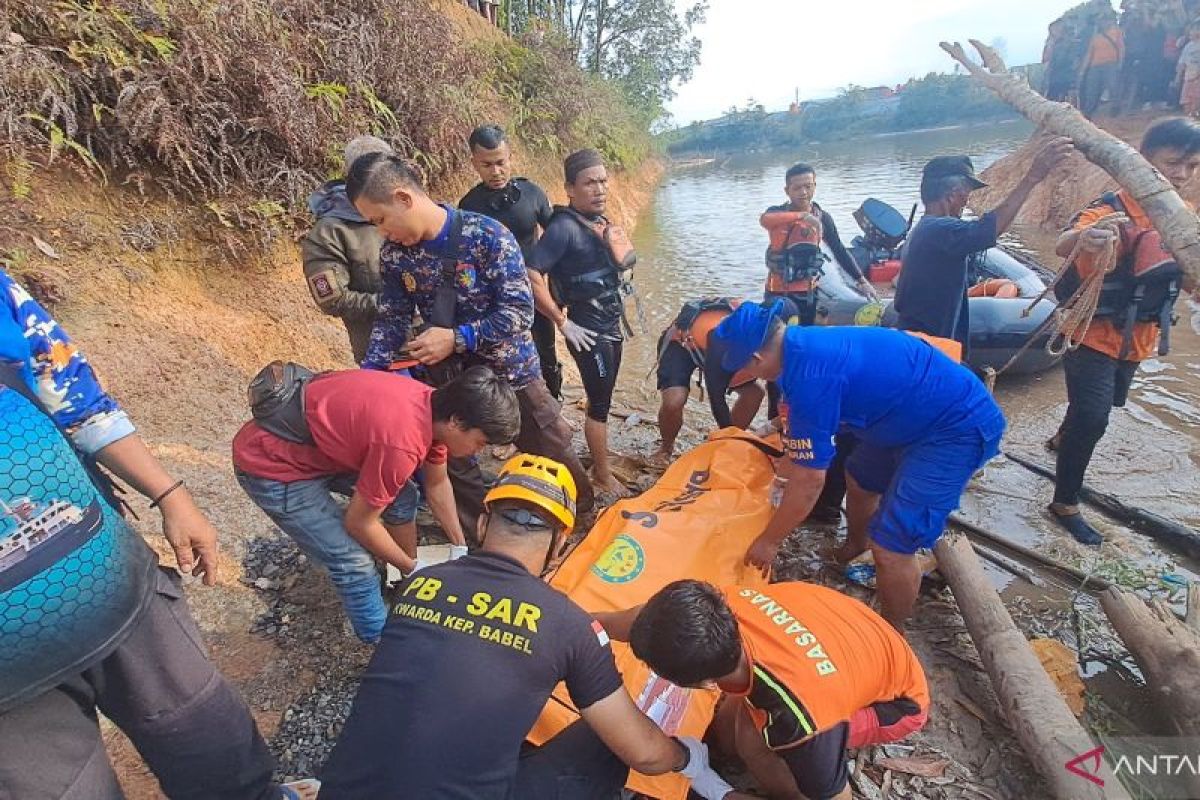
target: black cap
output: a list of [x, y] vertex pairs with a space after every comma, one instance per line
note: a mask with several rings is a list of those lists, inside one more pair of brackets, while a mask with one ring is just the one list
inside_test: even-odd
[[935, 179], [950, 176], [961, 176], [967, 178], [973, 190], [988, 186], [975, 175], [973, 161], [967, 156], [940, 156], [932, 159], [925, 165], [922, 175], [922, 183]]

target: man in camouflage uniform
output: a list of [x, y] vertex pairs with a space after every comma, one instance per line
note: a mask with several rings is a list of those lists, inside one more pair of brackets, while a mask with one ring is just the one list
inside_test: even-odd
[[[377, 315], [380, 286], [379, 253], [383, 240], [377, 229], [363, 218], [347, 198], [344, 180], [334, 180], [326, 183], [309, 197], [309, 209], [317, 221], [301, 242], [304, 272], [309, 290], [318, 307], [326, 314], [341, 318], [346, 328], [356, 363], [361, 363], [366, 354], [372, 326]], [[388, 143], [374, 136], [359, 136], [350, 141], [345, 147], [345, 168], [348, 172], [355, 159], [369, 153], [391, 153]]]
[[[512, 385], [521, 406], [521, 431], [514, 444], [522, 451], [549, 457], [566, 465], [576, 479], [579, 511], [590, 510], [593, 504], [592, 487], [571, 442], [571, 431], [542, 377], [537, 353], [530, 331], [534, 312], [531, 288], [518, 243], [508, 230], [491, 218], [434, 203], [425, 192], [414, 169], [395, 155], [373, 154], [357, 160], [347, 175], [347, 196], [363, 216], [377, 227], [385, 240], [380, 256], [382, 283], [378, 318], [373, 328], [363, 367], [386, 370], [415, 364], [434, 385], [448, 381], [456, 367], [484, 363]], [[450, 469], [464, 532], [472, 538], [485, 491], [478, 465], [451, 458]], [[453, 310], [439, 309], [438, 296], [448, 271], [453, 270]], [[415, 311], [428, 325], [416, 336], [410, 330]], [[450, 315], [453, 322], [439, 322]]]

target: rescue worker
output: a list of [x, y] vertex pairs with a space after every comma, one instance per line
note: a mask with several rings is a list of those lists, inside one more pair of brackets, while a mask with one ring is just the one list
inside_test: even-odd
[[536, 305], [561, 331], [580, 372], [587, 399], [587, 417], [583, 431], [593, 460], [592, 479], [597, 489], [618, 497], [629, 493], [610, 471], [607, 422], [621, 363], [624, 334], [632, 331], [624, 310], [624, 294], [629, 287], [627, 274], [636, 258], [624, 232], [604, 217], [608, 194], [608, 174], [600, 152], [588, 149], [570, 154], [564, 161], [565, 186], [570, 205], [557, 208], [534, 252], [530, 275]]
[[[217, 583], [218, 534], [180, 481], [155, 458], [121, 406], [100, 385], [88, 361], [48, 311], [0, 269], [0, 488], [0, 795], [12, 798], [108, 798], [122, 796], [97, 719], [100, 711], [129, 737], [168, 797], [186, 800], [219, 797], [235, 800], [312, 799], [318, 786], [312, 780], [281, 787], [271, 781], [275, 763], [244, 701], [207, 657], [183, 592], [180, 573], [199, 577], [207, 587]], [[148, 500], [161, 517], [162, 532], [178, 564], [178, 570], [160, 566], [153, 550], [125, 520], [111, 480], [98, 464]]]
[[817, 185], [815, 169], [807, 163], [796, 163], [785, 172], [785, 190], [790, 202], [769, 207], [760, 218], [760, 223], [769, 233], [770, 243], [766, 255], [768, 271], [764, 300], [768, 304], [780, 297], [792, 299], [799, 311], [799, 325], [814, 324], [817, 308], [817, 288], [824, 258], [819, 248], [822, 241], [828, 246], [838, 264], [849, 276], [858, 290], [872, 300], [878, 300], [877, 293], [841, 240], [832, 216], [813, 200]]
[[[382, 291], [380, 311], [363, 366], [381, 371], [416, 362], [432, 385], [442, 385], [468, 365], [485, 364], [512, 386], [520, 404], [521, 425], [515, 443], [523, 451], [545, 455], [566, 464], [576, 477], [582, 510], [592, 509], [593, 493], [582, 464], [572, 448], [571, 431], [544, 382], [530, 332], [534, 310], [530, 283], [516, 239], [499, 223], [487, 217], [436, 203], [428, 197], [413, 166], [395, 155], [370, 154], [355, 161], [347, 180], [347, 195], [364, 217], [378, 227], [386, 241], [381, 249]], [[479, 466], [473, 459], [451, 459], [449, 467], [464, 533], [473, 538], [485, 490]], [[410, 326], [417, 310], [427, 327], [415, 336]]]
[[[761, 385], [746, 376], [728, 373], [721, 366], [724, 347], [710, 339], [710, 332], [741, 303], [735, 299], [714, 297], [687, 302], [658, 340], [657, 387], [661, 395], [658, 417], [661, 439], [661, 446], [651, 457], [652, 462], [665, 465], [673, 458], [676, 439], [682, 427], [684, 410], [689, 395], [692, 376], [699, 368], [703, 387], [707, 389], [710, 407], [718, 429], [733, 426], [746, 429], [757, 413], [765, 395]], [[731, 412], [726, 397], [730, 390], [738, 395]]]
[[[631, 767], [647, 775], [677, 771], [693, 781], [692, 788], [705, 798], [733, 797], [731, 788], [707, 766], [707, 748], [696, 739], [668, 737], [637, 708], [621, 681], [605, 631], [587, 613], [540, 578], [576, 520], [574, 480], [569, 470], [548, 458], [520, 454], [507, 461], [487, 498], [479, 523], [480, 549], [459, 560], [426, 568], [402, 585], [382, 640], [365, 673], [348, 718], [322, 774], [322, 799], [385, 797], [548, 800], [618, 798]], [[522, 752], [522, 742], [560, 680], [583, 718], [534, 751]]]
[[[317, 221], [301, 241], [304, 275], [310, 292], [319, 309], [327, 314], [341, 319], [347, 331], [355, 363], [361, 363], [365, 357], [372, 327], [378, 311], [380, 284], [379, 254], [383, 239], [376, 228], [363, 218], [346, 196], [345, 181], [340, 179], [327, 182], [309, 197], [308, 206]], [[347, 143], [343, 154], [346, 173], [357, 158], [368, 153], [391, 153], [391, 146], [375, 136], [359, 136]]]
[[[233, 458], [238, 482], [254, 502], [317, 563], [328, 571], [356, 635], [367, 644], [377, 642], [387, 616], [375, 558], [409, 575], [421, 566], [416, 559], [417, 534], [415, 520], [420, 495], [413, 480], [420, 469], [429, 508], [451, 542], [453, 558], [467, 552], [446, 467], [447, 457], [470, 458], [488, 444], [507, 444], [517, 435], [520, 420], [517, 400], [511, 388], [485, 367], [476, 366], [436, 390], [408, 377], [369, 370], [347, 370], [318, 375], [304, 386], [304, 413], [312, 443], [294, 443], [272, 433], [253, 420], [246, 423], [233, 440]], [[334, 495], [350, 497], [344, 510]]]
[[996, 245], [998, 237], [1010, 227], [1030, 193], [1072, 150], [1070, 140], [1057, 137], [1047, 141], [1035, 156], [1025, 176], [998, 207], [974, 220], [961, 220], [971, 192], [987, 185], [976, 177], [971, 159], [965, 156], [939, 156], [928, 162], [923, 169], [920, 191], [925, 213], [909, 235], [902, 254], [902, 266], [897, 282], [893, 306], [898, 316], [897, 327], [957, 341], [962, 345], [964, 360], [968, 358], [970, 325], [967, 293], [969, 258]]
[[[471, 134], [468, 141], [471, 151], [471, 162], [480, 177], [480, 182], [462, 197], [458, 205], [460, 209], [491, 217], [506, 227], [518, 241], [526, 267], [531, 263], [540, 228], [544, 232], [553, 212], [545, 192], [535, 183], [523, 177], [512, 177], [513, 164], [510, 146], [502, 128], [494, 123], [477, 127]], [[556, 352], [554, 321], [536, 309], [531, 331], [537, 351], [543, 378], [551, 394], [561, 402], [562, 368]]]
[[779, 468], [787, 486], [771, 521], [746, 554], [746, 562], [768, 573], [783, 540], [814, 506], [834, 456], [834, 436], [840, 429], [854, 435], [858, 443], [846, 463], [848, 532], [846, 544], [836, 554], [843, 564], [871, 548], [877, 571], [877, 591], [883, 617], [899, 629], [911, 615], [921, 578], [916, 551], [934, 546], [973, 473], [998, 453], [1005, 422], [1002, 412], [978, 377], [914, 335], [885, 328], [784, 326], [768, 308], [746, 302], [713, 331], [728, 344], [723, 367], [778, 382], [788, 410], [788, 428], [784, 444], [788, 457]]
[[722, 588], [688, 578], [670, 583], [641, 606], [625, 611], [595, 615], [613, 639], [630, 642], [634, 653], [659, 675], [680, 686], [720, 690], [725, 694], [713, 724], [714, 736], [728, 742], [751, 773], [758, 788], [774, 800], [851, 800], [846, 750], [899, 741], [925, 726], [930, 702], [928, 686], [919, 661], [902, 636], [876, 613], [859, 601], [828, 588], [800, 582], [775, 583], [763, 591], [735, 586]]
[[[1179, 291], [1180, 273], [1141, 205], [1123, 189], [1102, 196], [1078, 214], [1058, 240], [1055, 251], [1064, 257], [1079, 249], [1074, 265], [1056, 288], [1060, 301], [1068, 298], [1082, 281], [1096, 273], [1098, 255], [1111, 246], [1116, 248], [1117, 268], [1104, 280], [1096, 316], [1063, 357], [1068, 406], [1061, 428], [1048, 445], [1058, 451], [1054, 500], [1049, 507], [1050, 515], [1082, 544], [1099, 545], [1102, 535], [1085, 520], [1079, 510], [1079, 495], [1087, 468], [1097, 443], [1104, 435], [1112, 407], [1123, 407], [1139, 363], [1157, 354], [1165, 354], [1172, 309]], [[1192, 119], [1172, 118], [1155, 123], [1145, 133], [1139, 151], [1179, 191], [1187, 184], [1200, 166], [1200, 123]], [[1124, 223], [1100, 221], [1117, 212], [1129, 219]]]

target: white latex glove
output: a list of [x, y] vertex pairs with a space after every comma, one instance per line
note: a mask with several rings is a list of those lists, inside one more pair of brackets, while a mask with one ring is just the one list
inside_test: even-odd
[[407, 579], [421, 570], [429, 566], [430, 565], [419, 558], [415, 560], [413, 568], [409, 573], [402, 573], [402, 579]]
[[595, 343], [598, 335], [593, 331], [578, 325], [567, 318], [560, 328], [565, 340], [575, 349], [581, 351], [589, 351]]
[[707, 765], [702, 772], [691, 780], [691, 790], [707, 800], [722, 800], [735, 789]]
[[449, 560], [452, 561], [462, 557], [468, 554], [468, 547], [465, 545], [451, 545], [450, 548]]
[[689, 759], [685, 768], [679, 773], [693, 782], [706, 771], [711, 771], [708, 759], [708, 747], [695, 737], [674, 737], [677, 741], [685, 746], [689, 753]]

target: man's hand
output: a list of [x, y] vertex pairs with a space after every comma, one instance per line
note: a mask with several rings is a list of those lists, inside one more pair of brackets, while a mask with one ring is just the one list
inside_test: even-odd
[[425, 365], [432, 365], [442, 361], [454, 353], [455, 335], [453, 330], [448, 328], [430, 327], [412, 340], [409, 344], [407, 349], [410, 356]]
[[744, 559], [744, 564], [758, 569], [762, 574], [764, 578], [769, 578], [771, 568], [779, 549], [780, 544], [760, 535], [748, 550]]
[[1079, 247], [1086, 252], [1097, 253], [1109, 246], [1118, 238], [1118, 233], [1114, 224], [1107, 223], [1094, 226], [1081, 231], [1078, 240]]
[[733, 787], [726, 782], [710, 768], [707, 745], [692, 737], [678, 737], [678, 741], [688, 750], [689, 758], [687, 765], [680, 773], [690, 780], [692, 790], [707, 800], [722, 800], [733, 791]]
[[564, 319], [560, 329], [565, 339], [575, 350], [588, 352], [593, 346], [597, 338], [597, 334], [593, 331], [578, 325], [569, 319]]
[[1072, 139], [1064, 137], [1054, 137], [1045, 143], [1035, 156], [1026, 177], [1035, 183], [1044, 180], [1052, 170], [1074, 151]]
[[194, 576], [202, 576], [204, 585], [211, 586], [216, 583], [218, 566], [217, 531], [194, 503], [184, 487], [180, 487], [169, 495], [160, 506], [163, 517], [163, 534], [173, 549], [180, 572]]

